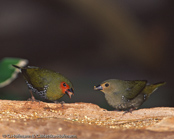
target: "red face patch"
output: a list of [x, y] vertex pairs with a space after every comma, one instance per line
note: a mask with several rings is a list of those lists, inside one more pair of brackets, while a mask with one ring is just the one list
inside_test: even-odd
[[64, 82], [61, 82], [60, 87], [63, 93], [65, 94], [65, 90], [66, 92], [69, 88], [70, 89], [69, 85]]

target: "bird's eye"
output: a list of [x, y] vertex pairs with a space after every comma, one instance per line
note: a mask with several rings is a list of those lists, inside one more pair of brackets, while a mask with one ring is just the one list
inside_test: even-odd
[[105, 87], [108, 87], [110, 85], [107, 83], [106, 82]]
[[66, 83], [63, 83], [63, 86], [66, 87]]

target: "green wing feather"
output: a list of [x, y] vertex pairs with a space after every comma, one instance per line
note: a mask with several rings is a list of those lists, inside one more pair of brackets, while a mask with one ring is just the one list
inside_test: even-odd
[[125, 85], [124, 88], [127, 88], [123, 91], [123, 95], [128, 99], [132, 99], [136, 97], [140, 92], [141, 94], [141, 91], [145, 88], [147, 81], [123, 81], [125, 82], [124, 85]]
[[5, 86], [9, 84], [16, 78], [18, 73], [19, 73], [19, 70], [12, 67], [11, 65], [14, 64], [22, 67], [26, 65], [28, 62], [29, 61], [25, 59], [17, 58], [6, 57], [4, 58], [0, 61], [0, 88]]

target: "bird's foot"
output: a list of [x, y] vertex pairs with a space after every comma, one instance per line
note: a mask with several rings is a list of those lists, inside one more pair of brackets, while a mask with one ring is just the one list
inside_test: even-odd
[[127, 110], [125, 111], [124, 111], [123, 115], [125, 115], [125, 114], [130, 112], [131, 113], [133, 112], [128, 110]]
[[57, 104], [59, 104], [60, 103], [63, 109], [63, 105], [65, 102], [64, 101], [58, 102], [60, 101], [53, 101]]
[[124, 116], [125, 114], [130, 112], [132, 115], [132, 111], [133, 111], [137, 108], [134, 107], [130, 108], [130, 109], [125, 111], [123, 114]]
[[28, 99], [28, 101], [37, 102], [39, 102], [40, 105], [40, 100], [36, 100], [34, 96], [32, 96], [32, 97]]

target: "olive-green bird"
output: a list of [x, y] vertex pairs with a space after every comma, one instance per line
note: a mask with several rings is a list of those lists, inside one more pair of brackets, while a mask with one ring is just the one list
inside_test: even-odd
[[94, 90], [99, 90], [103, 92], [104, 92], [105, 96], [106, 99], [109, 104], [117, 110], [122, 110], [131, 112], [132, 110], [136, 109], [141, 106], [156, 89], [160, 86], [164, 85], [166, 83], [164, 82], [149, 85], [148, 86], [147, 81], [127, 81], [115, 79], [110, 79], [103, 82], [99, 85], [98, 86], [94, 86]]
[[71, 82], [65, 77], [61, 74], [53, 71], [32, 66], [29, 66], [25, 68], [22, 68], [15, 65], [12, 65], [16, 68], [20, 69], [28, 87], [30, 91], [32, 98], [32, 100], [36, 100], [35, 99], [32, 93], [32, 92], [47, 100], [53, 101], [57, 101], [60, 98], [65, 94], [67, 94], [69, 97], [70, 99], [72, 94], [74, 95], [73, 86]]

